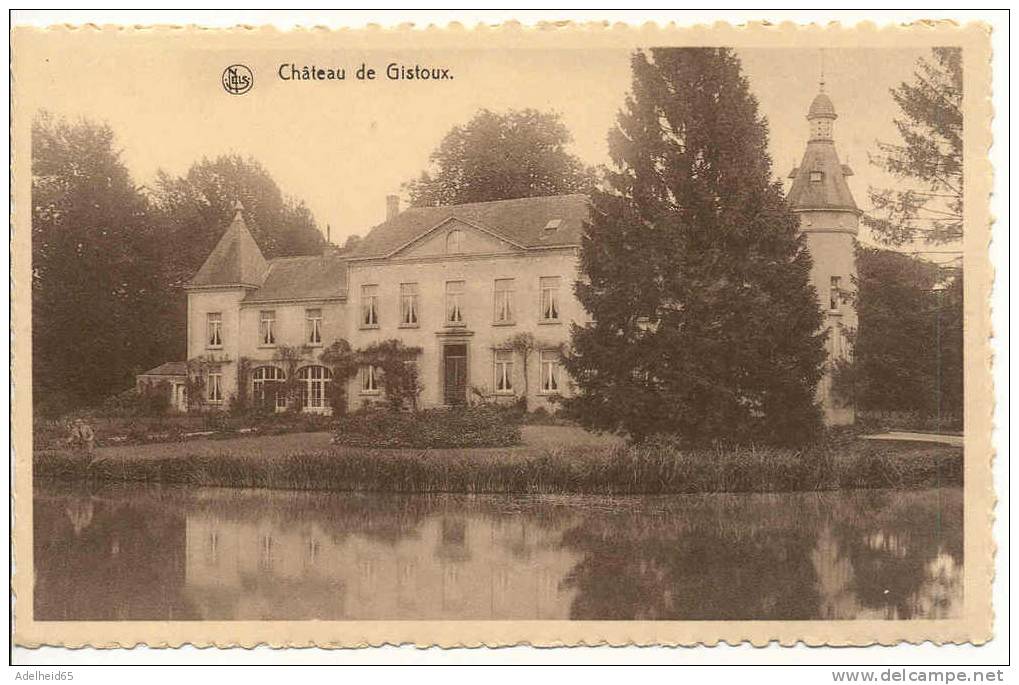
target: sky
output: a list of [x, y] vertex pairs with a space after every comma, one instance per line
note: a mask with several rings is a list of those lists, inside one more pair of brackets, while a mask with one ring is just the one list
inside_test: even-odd
[[[534, 108], [558, 112], [575, 139], [570, 150], [588, 164], [609, 164], [606, 139], [630, 85], [628, 49], [408, 50], [316, 49], [304, 51], [272, 46], [259, 50], [204, 50], [193, 44], [172, 51], [149, 49], [144, 41], [102, 42], [84, 39], [70, 42], [18, 72], [33, 80], [33, 109], [44, 108], [59, 116], [106, 121], [115, 131], [122, 155], [137, 184], [150, 184], [159, 169], [182, 175], [194, 161], [231, 152], [255, 157], [268, 169], [285, 193], [306, 202], [324, 233], [328, 223], [333, 243], [341, 243], [350, 233], [362, 234], [385, 217], [385, 198], [426, 168], [429, 156], [452, 126], [467, 122], [478, 109]], [[770, 126], [769, 146], [776, 176], [784, 179], [801, 158], [807, 137], [806, 112], [818, 89], [823, 60], [826, 89], [839, 113], [834, 136], [841, 159], [856, 171], [849, 184], [861, 209], [868, 209], [867, 186], [890, 187], [896, 183], [867, 162], [877, 140], [897, 142], [893, 118], [899, 114], [888, 90], [911, 77], [917, 60], [928, 52], [918, 48], [825, 49], [809, 48], [738, 49], [748, 81]], [[447, 67], [454, 78], [448, 81], [358, 81], [353, 75], [362, 63], [382, 73], [390, 62]], [[347, 69], [345, 81], [281, 81], [276, 74], [282, 64]], [[254, 71], [255, 85], [244, 95], [228, 95], [219, 81], [224, 66], [241, 61]], [[863, 229], [861, 241], [873, 242]]]

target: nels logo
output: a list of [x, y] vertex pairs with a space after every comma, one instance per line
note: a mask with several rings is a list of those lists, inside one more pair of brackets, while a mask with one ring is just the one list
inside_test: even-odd
[[251, 69], [245, 65], [241, 64], [235, 64], [227, 67], [224, 71], [221, 79], [224, 89], [229, 93], [233, 95], [242, 95], [250, 91], [253, 86], [254, 78]]

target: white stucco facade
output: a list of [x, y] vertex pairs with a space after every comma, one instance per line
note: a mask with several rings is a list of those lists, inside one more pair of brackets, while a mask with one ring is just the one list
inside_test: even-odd
[[[276, 367], [263, 376], [277, 381], [295, 372], [326, 383], [343, 382], [310, 367], [327, 367], [320, 354], [335, 341], [346, 340], [355, 351], [392, 339], [419, 351], [416, 358], [420, 391], [417, 406], [423, 408], [484, 401], [513, 402], [526, 395], [528, 408], [553, 407], [556, 399], [575, 390], [560, 362], [562, 349], [569, 341], [571, 324], [588, 320], [573, 291], [578, 272], [579, 245], [575, 239], [563, 240], [557, 230], [543, 228], [531, 246], [472, 221], [446, 217], [433, 226], [427, 225], [387, 254], [350, 255], [332, 273], [337, 283], [320, 297], [306, 296], [301, 269], [269, 260], [263, 269], [255, 257], [247, 257], [267, 286], [244, 283], [257, 277], [234, 274], [230, 266], [204, 265], [206, 273], [229, 273], [234, 283], [191, 285], [188, 297], [188, 358], [215, 376], [203, 385], [203, 408], [227, 408], [240, 393], [257, 400], [258, 368]], [[364, 367], [347, 382], [347, 410], [385, 400], [384, 382], [377, 371]], [[319, 387], [308, 386], [302, 409], [327, 413], [332, 410]], [[510, 349], [509, 340], [522, 334], [530, 336], [534, 344], [529, 354]], [[280, 358], [284, 349], [301, 356], [297, 363]], [[241, 215], [230, 230], [246, 232]], [[557, 198], [541, 198], [554, 214]], [[237, 245], [247, 243], [234, 235]]]

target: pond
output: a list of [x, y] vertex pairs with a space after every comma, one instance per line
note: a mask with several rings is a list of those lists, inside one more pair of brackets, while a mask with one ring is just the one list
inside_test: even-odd
[[39, 483], [34, 496], [35, 619], [40, 620], [572, 619], [579, 620], [896, 619], [956, 617], [962, 609], [963, 539], [962, 488], [647, 497], [398, 495], [116, 485], [90, 490], [58, 483]]

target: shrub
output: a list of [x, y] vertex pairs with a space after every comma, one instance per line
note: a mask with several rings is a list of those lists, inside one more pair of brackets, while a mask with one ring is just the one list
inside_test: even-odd
[[139, 410], [143, 416], [159, 416], [164, 415], [170, 411], [170, 385], [164, 381], [160, 381], [155, 383], [149, 383], [143, 384], [140, 396]]
[[134, 388], [127, 390], [108, 397], [104, 400], [98, 408], [96, 413], [100, 416], [111, 417], [129, 417], [138, 415], [141, 402], [141, 394]]
[[258, 415], [254, 423], [259, 434], [275, 435], [288, 433], [325, 431], [333, 428], [335, 424], [334, 418], [326, 415], [304, 412], [299, 413], [293, 412], [283, 413], [265, 413]]
[[486, 407], [450, 409], [434, 409], [412, 412], [399, 412], [372, 410], [363, 410], [337, 420], [333, 443], [348, 446], [381, 448], [402, 447], [431, 448], [480, 447], [504, 447], [521, 443], [520, 426], [514, 421], [508, 420], [505, 412]]

